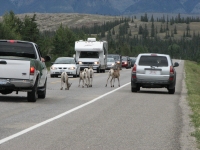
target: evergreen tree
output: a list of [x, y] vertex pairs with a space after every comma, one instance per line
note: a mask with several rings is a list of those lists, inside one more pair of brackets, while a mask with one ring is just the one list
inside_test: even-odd
[[175, 24], [174, 30], [174, 34], [177, 34], [177, 31], [176, 26]]
[[19, 18], [16, 17], [13, 11], [9, 11], [11, 12], [5, 14], [3, 17], [2, 28], [3, 28], [6, 30], [1, 32], [9, 33], [8, 34], [7, 36], [5, 33], [5, 37], [14, 37], [12, 38], [20, 40], [21, 38], [22, 22]]
[[140, 24], [138, 34], [143, 34], [143, 28]]
[[154, 37], [155, 35], [154, 22], [152, 22], [151, 29], [151, 37]]
[[161, 23], [160, 33], [163, 33], [163, 30], [162, 25]]
[[39, 37], [39, 30], [36, 23], [35, 22], [36, 14], [34, 14], [32, 18], [30, 18], [27, 16], [25, 16], [22, 30], [22, 38], [23, 40], [32, 41], [37, 43], [37, 41]]
[[76, 39], [76, 37], [74, 33], [70, 30], [69, 29], [67, 26], [65, 27], [64, 28], [62, 24], [61, 24], [59, 28], [58, 29], [57, 31], [56, 29], [55, 35], [53, 39], [53, 48], [51, 53], [55, 55], [56, 56], [66, 56], [71, 57], [73, 55], [74, 51], [74, 46]]
[[115, 31], [113, 27], [112, 31], [112, 35], [115, 35]]

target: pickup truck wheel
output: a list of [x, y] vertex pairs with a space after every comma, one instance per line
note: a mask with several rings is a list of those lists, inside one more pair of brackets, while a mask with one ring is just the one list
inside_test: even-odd
[[36, 102], [36, 101], [38, 97], [37, 89], [38, 81], [39, 80], [36, 80], [31, 92], [27, 92], [27, 98], [28, 102]]
[[38, 93], [38, 98], [40, 98], [44, 99], [46, 96], [46, 80], [43, 88], [44, 88], [44, 91]]

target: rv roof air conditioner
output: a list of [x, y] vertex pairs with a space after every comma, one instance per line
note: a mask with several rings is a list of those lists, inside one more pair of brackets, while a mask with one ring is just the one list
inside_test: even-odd
[[87, 41], [90, 42], [95, 42], [96, 40], [96, 38], [88, 38]]

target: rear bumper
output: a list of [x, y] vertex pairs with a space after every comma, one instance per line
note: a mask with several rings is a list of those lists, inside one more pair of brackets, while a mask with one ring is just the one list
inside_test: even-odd
[[[89, 68], [91, 66], [87, 65], [80, 65], [80, 70], [84, 70], [85, 68]], [[93, 70], [96, 70], [100, 68], [100, 66], [98, 65], [92, 65]]]
[[16, 91], [28, 91], [32, 89], [30, 88], [32, 88], [34, 84], [33, 80], [27, 80], [11, 79], [7, 79], [7, 82], [0, 82], [0, 92], [3, 91], [7, 90]]
[[128, 64], [122, 64], [122, 67], [128, 67]]
[[[76, 75], [76, 70], [68, 70], [65, 72], [69, 75]], [[51, 71], [50, 74], [53, 75], [61, 75], [62, 73], [62, 71]]]
[[164, 88], [173, 89], [175, 86], [176, 81], [175, 80], [169, 81], [171, 80], [147, 80], [135, 79], [131, 79], [131, 87], [136, 88], [137, 86], [145, 88]]

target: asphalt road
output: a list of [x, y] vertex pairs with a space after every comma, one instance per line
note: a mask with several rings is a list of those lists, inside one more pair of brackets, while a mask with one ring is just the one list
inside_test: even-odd
[[179, 150], [184, 149], [192, 150], [194, 145], [190, 142], [188, 126], [189, 122], [187, 117], [189, 112], [182, 109], [188, 109], [186, 105], [180, 104], [183, 96], [183, 90], [184, 72], [183, 67], [184, 61], [180, 61], [180, 66], [176, 68], [177, 76], [176, 91], [174, 95], [169, 95], [167, 89], [145, 89], [141, 88], [141, 91], [137, 93], [132, 93], [130, 83], [131, 73], [131, 69], [125, 69], [121, 70], [120, 83], [120, 87], [117, 86], [117, 80], [115, 80], [115, 87], [111, 89], [110, 84], [105, 88], [108, 73], [95, 73], [93, 83], [93, 87], [89, 88], [84, 88], [78, 87], [79, 79], [70, 77], [69, 81], [72, 85], [69, 90], [60, 90], [60, 78], [48, 78], [47, 91], [47, 97], [44, 99], [38, 99], [36, 103], [30, 103], [26, 101], [26, 93], [13, 94], [5, 96], [0, 95], [0, 150], [84, 150], [88, 149], [95, 150]]

